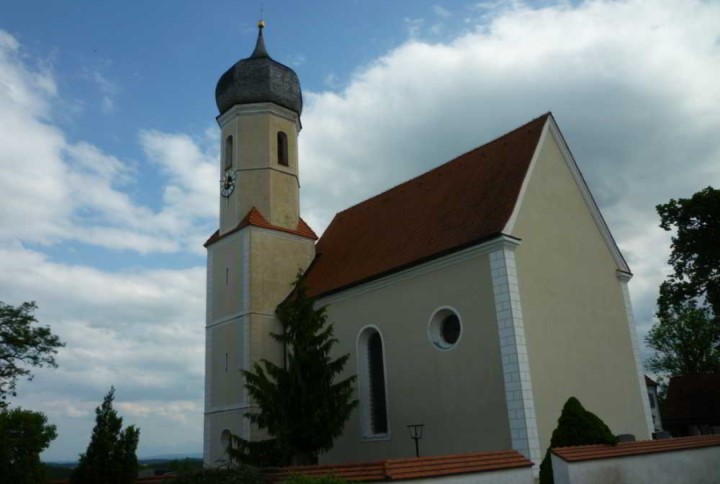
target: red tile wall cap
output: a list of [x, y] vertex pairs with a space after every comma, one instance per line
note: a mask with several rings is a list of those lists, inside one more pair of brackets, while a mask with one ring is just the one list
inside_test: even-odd
[[279, 231], [296, 235], [314, 240], [318, 239], [316, 234], [302, 218], [299, 219], [297, 228], [294, 230], [281, 227], [270, 224], [256, 208], [253, 206], [246, 216], [240, 221], [236, 227], [220, 236], [219, 230], [212, 234], [210, 238], [204, 243], [204, 247], [208, 247], [219, 240], [248, 226], [254, 226]]
[[335, 465], [307, 466], [300, 466], [267, 470], [267, 474], [270, 479], [277, 482], [288, 478], [294, 475], [319, 476], [331, 475], [353, 481], [401, 480], [443, 476], [448, 475], [474, 473], [532, 467], [533, 463], [521, 454], [513, 450], [505, 451], [462, 454], [414, 458], [392, 459], [372, 462]]
[[640, 455], [707, 447], [720, 446], [720, 435], [706, 435], [702, 436], [684, 437], [677, 438], [620, 443], [615, 446], [605, 445], [592, 445], [555, 448], [551, 452], [567, 462], [573, 462]]
[[306, 274], [308, 294], [316, 297], [330, 294], [489, 240], [501, 234], [514, 209], [531, 160], [545, 126], [552, 115], [548, 113], [484, 145], [466, 153], [438, 167], [337, 214], [318, 242], [316, 248], [321, 255]]

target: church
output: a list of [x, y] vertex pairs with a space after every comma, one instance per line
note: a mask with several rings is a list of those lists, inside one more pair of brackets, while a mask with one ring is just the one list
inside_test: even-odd
[[357, 406], [331, 451], [320, 456], [321, 463], [360, 462], [416, 455], [407, 426], [422, 425], [421, 454], [434, 455], [515, 449], [537, 464], [542, 458], [565, 401], [572, 395], [604, 420], [615, 434], [631, 434], [647, 440], [653, 430], [628, 288], [632, 273], [616, 244], [551, 113], [544, 114], [503, 135], [432, 170], [338, 213], [319, 239], [301, 217], [299, 198], [301, 176], [298, 149], [303, 97], [296, 72], [272, 59], [265, 46], [261, 21], [255, 50], [220, 76], [216, 89], [221, 144], [219, 229], [207, 240], [206, 381], [205, 385], [204, 458], [207, 466], [222, 464], [231, 432], [250, 440], [266, 438], [242, 416], [252, 407], [240, 372], [262, 358], [280, 362], [281, 350], [268, 334], [279, 328], [274, 309], [287, 297], [298, 270], [303, 270], [309, 294], [326, 307], [337, 338], [336, 355], [350, 353], [346, 375], [357, 375]]

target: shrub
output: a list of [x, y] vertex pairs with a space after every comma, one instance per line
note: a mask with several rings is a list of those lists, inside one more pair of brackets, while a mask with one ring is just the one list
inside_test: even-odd
[[556, 428], [553, 432], [550, 445], [540, 466], [540, 484], [553, 484], [554, 480], [551, 462], [551, 448], [558, 447], [599, 444], [615, 445], [618, 441], [606, 424], [592, 412], [587, 411], [575, 397], [570, 397], [564, 405]]

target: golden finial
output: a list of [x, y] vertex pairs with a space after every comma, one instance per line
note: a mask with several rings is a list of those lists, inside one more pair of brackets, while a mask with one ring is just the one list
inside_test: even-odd
[[259, 20], [257, 25], [259, 29], [263, 29], [265, 27], [265, 23], [263, 19], [264, 15], [264, 2], [261, 2], [260, 9], [260, 20]]

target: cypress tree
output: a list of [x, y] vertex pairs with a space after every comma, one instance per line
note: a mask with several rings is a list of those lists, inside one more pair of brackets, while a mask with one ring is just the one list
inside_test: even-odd
[[333, 359], [330, 352], [337, 340], [333, 335], [333, 326], [327, 323], [326, 307], [315, 309], [314, 299], [308, 296], [299, 275], [292, 296], [277, 308], [276, 313], [282, 328], [281, 333], [271, 333], [271, 337], [284, 347], [284, 360], [280, 366], [265, 359], [255, 364], [252, 371], [244, 371], [248, 392], [260, 409], [256, 412], [245, 414], [250, 421], [271, 434], [273, 439], [259, 442], [248, 442], [236, 436], [232, 437], [236, 448], [229, 451], [232, 459], [257, 465], [317, 464], [318, 453], [331, 449], [333, 441], [342, 433], [345, 423], [357, 403], [353, 398], [355, 375], [336, 382], [348, 360], [349, 353]]
[[73, 473], [71, 481], [74, 484], [118, 484], [133, 483], [137, 476], [137, 465], [136, 450], [139, 439], [139, 430], [132, 425], [122, 430], [122, 419], [113, 408], [114, 393], [115, 389], [111, 387], [102, 404], [96, 408], [96, 423], [86, 452], [81, 454], [78, 466]]

